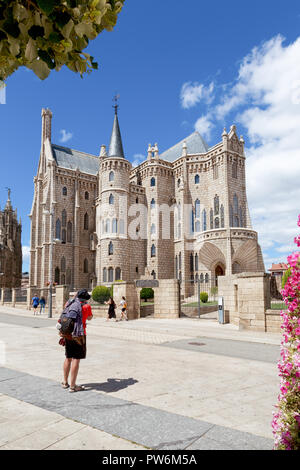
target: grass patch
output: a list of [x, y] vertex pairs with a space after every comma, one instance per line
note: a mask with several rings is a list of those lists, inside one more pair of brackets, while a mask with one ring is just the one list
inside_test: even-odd
[[287, 308], [286, 304], [283, 302], [279, 302], [281, 303], [271, 303], [271, 309], [274, 310], [286, 310]]
[[[207, 306], [218, 305], [218, 302], [216, 301], [209, 301], [205, 303], [201, 302], [200, 301], [200, 306]], [[185, 307], [198, 307], [198, 302], [191, 302], [193, 303], [183, 304], [182, 305], [183, 309]]]

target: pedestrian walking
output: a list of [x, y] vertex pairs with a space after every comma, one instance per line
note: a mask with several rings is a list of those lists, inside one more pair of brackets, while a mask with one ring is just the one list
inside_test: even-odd
[[[77, 293], [76, 297], [68, 302], [67, 303], [65, 308], [66, 316], [74, 320], [74, 326], [72, 335], [60, 339], [60, 344], [65, 345], [65, 354], [66, 358], [63, 367], [63, 377], [62, 387], [69, 390], [71, 392], [76, 392], [84, 390], [84, 387], [76, 384], [76, 382], [79, 370], [80, 360], [86, 358], [86, 321], [92, 319], [92, 315], [91, 306], [87, 304], [90, 296], [86, 289], [82, 289]], [[68, 382], [69, 376], [70, 374], [70, 385]]]
[[45, 311], [46, 299], [42, 296], [39, 301], [40, 309], [40, 314], [45, 313]]
[[37, 309], [39, 304], [39, 298], [36, 293], [32, 299], [32, 308], [33, 306], [34, 315], [38, 314], [37, 313]]
[[127, 312], [127, 304], [126, 300], [124, 296], [122, 296], [122, 299], [119, 305], [121, 308], [121, 320], [126, 319], [124, 320], [128, 321]]
[[106, 321], [108, 321], [113, 318], [117, 321], [116, 317], [115, 308], [116, 310], [116, 305], [112, 297], [110, 297], [108, 301], [109, 302], [104, 302], [108, 305], [109, 305], [107, 318]]

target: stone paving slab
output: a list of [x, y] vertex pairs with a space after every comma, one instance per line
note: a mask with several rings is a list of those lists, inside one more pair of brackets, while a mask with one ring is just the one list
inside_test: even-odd
[[175, 341], [169, 341], [161, 346], [186, 350], [195, 351], [202, 353], [214, 354], [227, 356], [273, 363], [277, 363], [280, 357], [280, 347], [276, 345], [256, 343], [243, 341], [219, 339], [203, 337], [198, 337], [191, 339], [182, 339]]
[[94, 391], [85, 391], [70, 395], [67, 390], [63, 390], [57, 382], [28, 374], [14, 374], [5, 368], [0, 368], [0, 393], [4, 394], [49, 411], [53, 411], [58, 414], [105, 432], [152, 449], [187, 449], [193, 446], [202, 447], [202, 436], [216, 442], [216, 446], [244, 449], [271, 449], [273, 444], [272, 440], [225, 428], [206, 422], [116, 398]]

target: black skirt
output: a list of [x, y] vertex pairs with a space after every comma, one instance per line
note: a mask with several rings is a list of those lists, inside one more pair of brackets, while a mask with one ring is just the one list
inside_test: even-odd
[[116, 318], [115, 309], [115, 305], [111, 304], [109, 305], [108, 314], [109, 318]]
[[65, 341], [65, 352], [66, 358], [79, 359], [85, 359], [86, 357], [86, 337], [85, 335], [83, 336], [77, 337], [71, 340], [67, 339]]

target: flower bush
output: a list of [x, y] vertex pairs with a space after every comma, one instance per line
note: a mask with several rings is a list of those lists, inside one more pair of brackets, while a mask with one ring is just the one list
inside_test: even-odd
[[[275, 440], [274, 449], [279, 450], [300, 450], [300, 252], [298, 251], [289, 256], [287, 260], [290, 270], [290, 274], [281, 293], [287, 306], [287, 311], [281, 311], [283, 336], [281, 344], [281, 358], [278, 365], [280, 380], [280, 393], [278, 397], [277, 411], [273, 413], [272, 429]], [[296, 236], [295, 241], [296, 245], [300, 248], [300, 236]], [[297, 221], [300, 228], [300, 214]]]
[[88, 45], [90, 40], [95, 39], [104, 29], [111, 31], [116, 23], [117, 17], [123, 6], [125, 0], [67, 0], [63, 1], [57, 0], [1, 0], [0, 5], [0, 80], [5, 80], [22, 65], [30, 69], [41, 79], [45, 79], [52, 69], [59, 71], [64, 64], [73, 71], [81, 74], [88, 73], [93, 69], [97, 69], [98, 65], [90, 55], [82, 52]]

